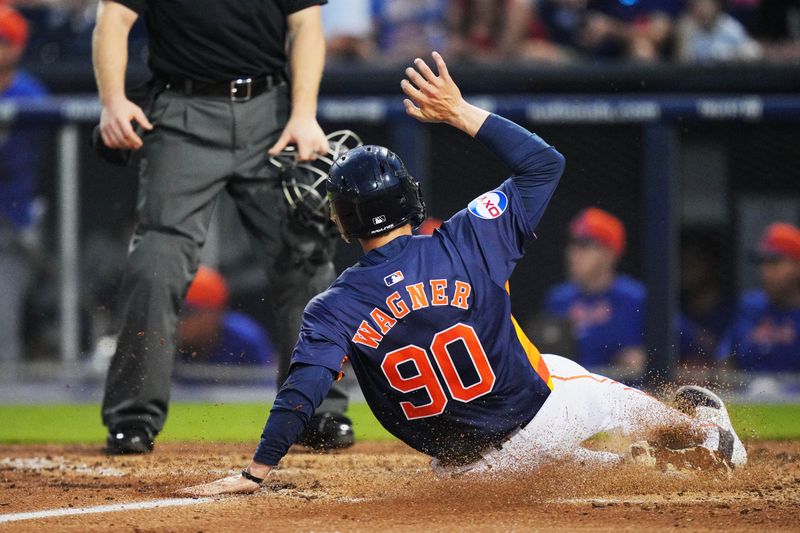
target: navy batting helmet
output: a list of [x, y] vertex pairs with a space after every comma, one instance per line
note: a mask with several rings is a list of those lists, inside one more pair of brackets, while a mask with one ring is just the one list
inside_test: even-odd
[[425, 207], [418, 182], [410, 176], [401, 159], [385, 147], [370, 145], [356, 148], [340, 156], [330, 170], [326, 184], [333, 217], [344, 239], [375, 237], [409, 222], [416, 228], [425, 219]]

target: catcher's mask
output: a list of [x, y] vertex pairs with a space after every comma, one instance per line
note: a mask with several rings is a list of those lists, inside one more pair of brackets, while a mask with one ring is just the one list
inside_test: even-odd
[[328, 151], [324, 154], [318, 154], [316, 161], [298, 162], [296, 158], [296, 147], [288, 146], [278, 155], [270, 157], [269, 161], [280, 170], [281, 185], [284, 198], [293, 217], [303, 225], [317, 230], [326, 235], [336, 235], [337, 231], [331, 220], [329, 204], [326, 195], [326, 182], [330, 168], [339, 157], [351, 150], [364, 145], [359, 136], [350, 130], [340, 130], [328, 134]]

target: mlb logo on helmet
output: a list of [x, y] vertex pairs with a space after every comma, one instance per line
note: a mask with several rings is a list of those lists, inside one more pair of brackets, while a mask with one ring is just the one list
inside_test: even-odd
[[480, 218], [489, 220], [498, 218], [504, 213], [508, 205], [508, 197], [501, 191], [496, 190], [483, 194], [471, 202], [468, 207], [470, 213]]
[[381, 215], [373, 218], [372, 221], [374, 225], [385, 223], [387, 219], [385, 215]]
[[386, 286], [390, 287], [398, 283], [404, 279], [404, 274], [400, 271], [396, 271], [396, 272], [384, 278]]

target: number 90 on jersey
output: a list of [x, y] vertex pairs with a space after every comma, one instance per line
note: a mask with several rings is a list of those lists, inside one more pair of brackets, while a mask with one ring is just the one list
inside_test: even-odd
[[[442, 377], [438, 377], [425, 349], [415, 345], [409, 345], [388, 353], [385, 357], [381, 366], [383, 372], [392, 388], [403, 393], [409, 393], [424, 389], [430, 401], [420, 406], [404, 400], [400, 405], [407, 419], [411, 420], [440, 415], [445, 409], [449, 400], [445, 388], [453, 400], [468, 403], [492, 391], [496, 378], [482, 345], [473, 328], [467, 324], [459, 323], [434, 335], [429, 350]], [[462, 343], [478, 377], [478, 381], [466, 386], [456, 366], [449, 348], [453, 343]], [[416, 374], [409, 377], [402, 377], [399, 366], [410, 362], [416, 368]]]

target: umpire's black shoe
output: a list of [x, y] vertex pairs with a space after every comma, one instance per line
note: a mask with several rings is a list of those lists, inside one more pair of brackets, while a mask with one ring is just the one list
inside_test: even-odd
[[109, 455], [145, 454], [152, 452], [154, 445], [154, 434], [147, 426], [132, 426], [130, 427], [118, 428], [110, 431], [107, 440], [107, 446], [104, 451]]
[[308, 425], [298, 438], [297, 443], [317, 450], [329, 450], [346, 448], [353, 445], [355, 441], [352, 421], [344, 415], [327, 412], [313, 415], [310, 419]]

